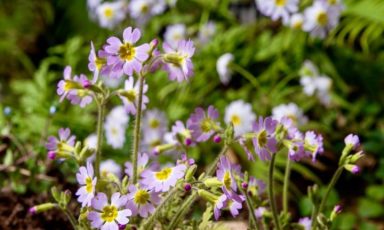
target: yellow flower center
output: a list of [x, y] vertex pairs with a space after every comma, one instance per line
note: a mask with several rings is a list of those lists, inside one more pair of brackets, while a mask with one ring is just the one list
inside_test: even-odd
[[93, 190], [92, 178], [88, 177], [87, 177], [85, 181], [86, 187], [86, 189], [87, 193], [91, 193]]
[[141, 6], [141, 11], [144, 15], [145, 14], [149, 11], [149, 6], [146, 4], [145, 4]]
[[286, 4], [286, 0], [275, 0], [275, 4], [280, 7], [287, 5]]
[[302, 21], [298, 21], [292, 24], [293, 29], [301, 29], [302, 27], [303, 22]]
[[97, 58], [96, 56], [95, 60], [95, 64], [97, 69], [99, 70], [106, 64], [106, 60], [103, 58]]
[[260, 146], [262, 147], [266, 146], [267, 142], [267, 133], [265, 129], [264, 129], [257, 135], [257, 139]]
[[229, 189], [231, 185], [231, 181], [232, 182], [231, 176], [229, 171], [226, 171], [223, 178], [223, 182], [226, 188]]
[[239, 125], [241, 122], [241, 118], [237, 115], [232, 115], [231, 117], [231, 121], [235, 127], [236, 126]]
[[317, 22], [320, 24], [318, 25], [325, 26], [328, 22], [328, 16], [326, 12], [323, 11], [321, 12], [317, 15]]
[[200, 123], [200, 127], [203, 132], [205, 133], [211, 131], [212, 127], [212, 123], [211, 119], [207, 118], [204, 118]]
[[77, 95], [82, 98], [83, 97], [87, 96], [88, 94], [87, 90], [77, 90]]
[[113, 17], [114, 13], [113, 9], [109, 7], [108, 7], [104, 9], [104, 16], [109, 19]]
[[103, 208], [101, 215], [102, 220], [106, 221], [107, 222], [113, 222], [116, 218], [118, 214], [118, 211], [116, 207], [112, 205], [108, 205]]
[[136, 51], [134, 46], [133, 45], [129, 43], [126, 43], [121, 46], [120, 47], [119, 51], [118, 51], [120, 58], [126, 61], [131, 61], [135, 56]]
[[172, 172], [172, 168], [168, 168], [168, 167], [160, 171], [155, 173], [156, 180], [157, 179], [161, 181], [164, 181], [168, 179], [170, 176]]
[[153, 129], [155, 129], [159, 127], [160, 125], [160, 121], [156, 119], [151, 119], [149, 123], [150, 127]]
[[178, 53], [168, 53], [164, 55], [164, 61], [168, 63], [170, 63], [178, 67], [182, 66], [184, 62], [185, 59], [186, 58]]
[[78, 84], [76, 82], [69, 80], [65, 80], [64, 87], [64, 91], [67, 92], [70, 90], [78, 88]]
[[138, 190], [137, 190], [134, 196], [134, 201], [136, 204], [143, 205], [147, 204], [149, 200], [150, 196], [150, 194], [145, 190], [140, 189]]
[[132, 90], [129, 90], [125, 92], [124, 91], [124, 96], [131, 102], [135, 102], [136, 98], [137, 94], [136, 96], [136, 91], [134, 89], [130, 89]]
[[60, 141], [57, 145], [58, 151], [61, 152], [73, 152], [74, 148], [66, 143], [66, 141]]
[[111, 132], [113, 136], [117, 136], [118, 134], [118, 129], [116, 127], [112, 127], [111, 130]]
[[331, 5], [335, 5], [337, 2], [337, 0], [328, 0], [328, 3]]

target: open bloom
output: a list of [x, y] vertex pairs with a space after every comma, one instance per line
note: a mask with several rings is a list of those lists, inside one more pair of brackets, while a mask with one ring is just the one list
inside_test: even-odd
[[298, 9], [298, 5], [299, 1], [297, 0], [257, 0], [256, 2], [259, 9], [264, 15], [269, 16], [270, 16], [272, 20], [277, 20], [281, 18], [284, 24], [286, 24], [289, 20], [290, 13], [295, 13]]
[[142, 64], [149, 56], [150, 45], [146, 43], [142, 45], [138, 46], [133, 45], [140, 39], [141, 35], [140, 29], [135, 28], [129, 27], [124, 30], [123, 35], [123, 42], [118, 38], [113, 36], [107, 39], [107, 45], [103, 48], [108, 54], [107, 61], [107, 65], [112, 66], [112, 70], [117, 76], [121, 76], [124, 74], [131, 76], [134, 72], [139, 73], [142, 68]]
[[71, 136], [71, 132], [69, 128], [60, 128], [58, 134], [59, 134], [59, 138], [57, 138], [53, 136], [48, 137], [48, 141], [46, 144], [46, 148], [48, 149], [49, 153], [49, 157], [53, 159], [57, 156], [61, 157], [73, 154], [76, 136], [72, 135]]
[[239, 136], [243, 134], [252, 130], [252, 124], [255, 120], [256, 119], [256, 115], [252, 112], [252, 105], [241, 100], [237, 100], [232, 102], [226, 107], [224, 120], [228, 124], [232, 123], [234, 128], [235, 134], [235, 136]]
[[294, 124], [298, 125], [302, 125], [306, 123], [307, 123], [308, 118], [304, 116], [303, 112], [296, 104], [291, 102], [292, 103], [278, 105], [272, 109], [272, 117], [277, 120], [280, 121], [285, 117], [286, 117], [292, 120]]
[[316, 132], [311, 131], [307, 131], [305, 134], [304, 141], [304, 145], [306, 153], [307, 154], [310, 156], [312, 156], [312, 160], [315, 161], [316, 159], [317, 154], [321, 153], [324, 151], [323, 144], [323, 137], [319, 134], [314, 133]]
[[105, 51], [101, 50], [99, 51], [99, 55], [96, 54], [96, 51], [94, 47], [93, 42], [91, 42], [91, 47], [90, 52], [88, 58], [89, 63], [88, 64], [88, 69], [94, 73], [92, 83], [96, 83], [97, 80], [100, 72], [103, 74], [106, 74], [106, 71], [103, 70], [107, 69], [106, 67], [106, 60], [103, 54], [105, 54]]
[[111, 29], [125, 19], [125, 15], [126, 15], [124, 7], [124, 2], [122, 1], [117, 1], [113, 2], [106, 2], [101, 4], [97, 6], [96, 11], [96, 15], [99, 21], [99, 23], [101, 27]]
[[253, 125], [253, 130], [257, 136], [252, 139], [255, 150], [256, 154], [257, 153], [261, 160], [265, 161], [266, 160], [270, 160], [271, 158], [271, 154], [275, 154], [277, 150], [277, 142], [274, 136], [275, 128], [276, 130], [277, 121], [272, 119], [271, 117], [268, 117], [264, 119], [261, 116]]
[[[137, 111], [137, 109], [139, 98], [139, 91], [140, 83], [138, 82], [135, 84], [133, 76], [131, 76], [125, 81], [125, 85], [124, 89], [120, 93], [120, 98], [121, 98], [128, 113], [135, 115]], [[142, 103], [142, 110], [146, 109], [146, 105], [149, 101], [148, 97], [144, 94], [146, 93], [148, 89], [148, 85], [144, 82], [143, 90]]]
[[[145, 168], [148, 163], [149, 159], [148, 155], [145, 153], [139, 153], [138, 157], [138, 161], [137, 165], [138, 169], [138, 174], [140, 175], [142, 171], [143, 172]], [[131, 162], [126, 162], [125, 165], [125, 171], [124, 171], [131, 179], [133, 176], [133, 166]]]
[[108, 144], [112, 146], [114, 149], [118, 149], [122, 148], [125, 142], [126, 125], [123, 125], [115, 120], [107, 119], [104, 125], [106, 138]]
[[71, 66], [66, 66], [64, 70], [63, 75], [64, 79], [59, 81], [58, 85], [57, 86], [57, 94], [62, 97], [60, 97], [60, 102], [61, 102], [67, 97], [70, 92], [83, 87], [76, 81], [73, 79], [71, 74], [72, 70]]
[[163, 48], [165, 52], [163, 56], [164, 68], [168, 73], [170, 80], [176, 80], [180, 82], [184, 80], [188, 80], [193, 74], [193, 64], [190, 58], [193, 56], [195, 49], [194, 45], [192, 41], [180, 40], [176, 47], [172, 48], [169, 44], [165, 43], [163, 44]]
[[290, 19], [289, 24], [291, 28], [296, 29], [302, 29], [303, 24], [304, 22], [304, 18], [302, 14], [298, 13], [294, 14], [293, 14]]
[[89, 206], [91, 205], [91, 202], [95, 194], [95, 187], [97, 182], [97, 178], [95, 177], [94, 176], [94, 171], [91, 163], [89, 162], [88, 162], [86, 167], [83, 166], [79, 168], [79, 172], [76, 175], [77, 180], [78, 182], [81, 186], [76, 193], [79, 202], [82, 203], [82, 207]]
[[124, 209], [128, 199], [128, 197], [120, 194], [121, 193], [116, 193], [112, 194], [110, 203], [106, 194], [102, 193], [98, 193], [96, 197], [92, 201], [92, 208], [95, 210], [88, 213], [88, 218], [91, 222], [91, 227], [104, 230], [118, 230], [120, 225], [126, 225], [129, 221], [128, 217], [132, 215], [132, 211], [128, 209]]
[[132, 0], [129, 5], [129, 11], [132, 18], [136, 19], [136, 20], [139, 24], [143, 24], [147, 22], [147, 20], [151, 18], [152, 16], [160, 14], [165, 11], [166, 5], [165, 0]]
[[218, 59], [216, 63], [216, 68], [219, 75], [220, 80], [222, 83], [222, 84], [226, 85], [230, 82], [232, 75], [232, 71], [229, 66], [232, 61], [233, 61], [234, 57], [231, 53], [226, 53], [221, 56]]
[[313, 36], [323, 38], [326, 36], [327, 32], [336, 27], [339, 21], [340, 14], [340, 10], [330, 10], [329, 5], [323, 2], [319, 1], [315, 1], [312, 6], [308, 7], [304, 12], [304, 17], [305, 17], [303, 26], [303, 30], [309, 32]]
[[220, 158], [220, 160], [217, 171], [216, 170], [217, 178], [217, 179], [223, 183], [222, 189], [224, 193], [228, 198], [238, 201], [236, 202], [240, 202], [242, 201], [239, 195], [236, 194], [237, 186], [234, 173], [240, 173], [240, 168], [235, 166], [230, 163], [228, 159], [224, 156]]
[[217, 220], [219, 219], [221, 214], [221, 210], [225, 208], [227, 206], [228, 200], [227, 196], [224, 194], [223, 194], [215, 200], [214, 205], [214, 214], [215, 220]]
[[[72, 104], [77, 104], [82, 108], [91, 103], [93, 99], [91, 91], [85, 88], [80, 88], [82, 89], [71, 90], [68, 94], [67, 98], [71, 101]], [[76, 82], [77, 82], [82, 85], [86, 84], [90, 84], [90, 83], [87, 77], [83, 74], [79, 75], [81, 76], [74, 76], [73, 80]]]
[[205, 24], [201, 26], [198, 36], [200, 43], [204, 44], [210, 41], [211, 39], [214, 35], [216, 31], [216, 24], [212, 21], [210, 21]]
[[183, 24], [177, 24], [173, 25], [169, 25], [166, 29], [164, 35], [164, 41], [169, 44], [172, 48], [175, 48], [178, 43], [182, 40], [185, 39], [186, 33], [186, 26]]
[[103, 177], [107, 177], [110, 173], [115, 175], [116, 177], [120, 178], [121, 176], [121, 172], [122, 170], [120, 165], [118, 164], [113, 160], [109, 159], [109, 160], [102, 161], [100, 164], [100, 170], [101, 174]]
[[145, 188], [152, 189], [156, 192], [166, 192], [172, 187], [176, 185], [177, 181], [183, 177], [185, 173], [186, 167], [186, 165], [182, 164], [172, 167], [166, 167], [164, 168], [160, 171], [156, 172], [149, 170], [145, 170], [141, 175], [142, 179], [140, 182]]
[[358, 136], [353, 134], [350, 134], [344, 139], [345, 145], [349, 145], [354, 149], [356, 149], [360, 144], [359, 138]]
[[193, 138], [198, 142], [203, 142], [208, 140], [214, 133], [220, 129], [219, 125], [216, 121], [218, 118], [219, 114], [217, 110], [212, 105], [208, 107], [208, 111], [206, 113], [203, 109], [199, 107], [195, 109], [195, 111], [190, 117], [187, 122], [187, 128], [192, 131], [191, 132]]
[[133, 186], [135, 185], [130, 185], [128, 189], [129, 191], [127, 197], [128, 195], [128, 199], [127, 208], [128, 208], [132, 211], [132, 215], [135, 216], [139, 214], [141, 217], [145, 218], [147, 217], [155, 211], [155, 205], [158, 205], [162, 199], [159, 197], [159, 193], [144, 188]]
[[172, 139], [176, 142], [180, 140], [184, 140], [184, 144], [187, 146], [189, 146], [192, 144], [192, 140], [191, 131], [185, 127], [184, 123], [180, 121], [176, 121], [174, 125], [172, 127], [172, 131], [171, 136], [172, 134]]

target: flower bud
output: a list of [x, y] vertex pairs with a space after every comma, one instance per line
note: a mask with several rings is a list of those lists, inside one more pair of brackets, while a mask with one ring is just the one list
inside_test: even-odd
[[184, 189], [187, 193], [188, 192], [192, 189], [192, 187], [190, 183], [185, 183], [184, 185]]
[[173, 149], [175, 145], [173, 144], [162, 144], [164, 145], [159, 145], [153, 148], [152, 151], [152, 152], [154, 155], [158, 155], [164, 152], [172, 149], [172, 147]]
[[54, 151], [49, 151], [47, 155], [48, 158], [52, 160], [54, 160], [56, 157], [56, 152]]
[[342, 206], [340, 205], [336, 205], [332, 211], [330, 216], [330, 220], [333, 221], [336, 216], [342, 211]]
[[81, 83], [83, 87], [83, 88], [87, 89], [91, 87], [90, 86], [93, 84], [87, 79], [85, 79], [81, 81]]
[[241, 185], [243, 189], [247, 189], [248, 187], [248, 183], [244, 182], [242, 182]]
[[193, 165], [187, 169], [185, 176], [185, 180], [187, 181], [191, 181], [197, 169], [197, 165]]
[[63, 196], [63, 200], [62, 200], [65, 206], [68, 204], [71, 199], [71, 195], [72, 195], [71, 191], [67, 189], [63, 194], [64, 194]]
[[190, 146], [192, 143], [192, 139], [190, 138], [186, 138], [184, 142], [184, 143], [186, 146]]
[[354, 163], [352, 164], [356, 163], [356, 161], [360, 159], [360, 158], [364, 156], [364, 155], [363, 151], [359, 151], [359, 152], [351, 156], [350, 161], [350, 163]]
[[53, 203], [43, 203], [45, 204], [41, 204], [36, 206], [31, 207], [28, 211], [29, 213], [34, 214], [39, 213], [45, 211], [47, 211], [53, 208], [57, 207], [57, 204]]
[[51, 189], [51, 193], [56, 202], [60, 202], [60, 194], [56, 187], [54, 185]]
[[360, 168], [356, 165], [352, 164], [346, 164], [344, 167], [344, 168], [354, 174], [358, 174], [360, 172]]
[[214, 194], [202, 189], [199, 189], [198, 191], [198, 195], [207, 201], [213, 203], [215, 203], [219, 197], [215, 195]]
[[223, 182], [219, 181], [216, 177], [211, 177], [213, 178], [208, 178], [203, 181], [203, 184], [208, 187], [210, 188], [219, 187], [223, 186]]
[[220, 135], [216, 135], [213, 137], [213, 141], [216, 143], [220, 143], [221, 142], [221, 138]]

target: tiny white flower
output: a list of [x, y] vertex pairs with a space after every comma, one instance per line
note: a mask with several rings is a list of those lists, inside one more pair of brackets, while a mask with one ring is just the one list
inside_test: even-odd
[[297, 0], [257, 0], [256, 2], [259, 9], [264, 15], [269, 16], [270, 16], [272, 20], [277, 20], [281, 18], [284, 24], [286, 24], [289, 20], [290, 14], [293, 13], [297, 12], [298, 8], [298, 5], [299, 1]]
[[106, 138], [108, 144], [112, 146], [114, 149], [118, 149], [123, 147], [125, 141], [125, 137], [126, 125], [124, 125], [111, 119], [106, 119], [106, 121], [104, 125]]
[[272, 113], [273, 118], [279, 121], [284, 117], [288, 117], [289, 118], [294, 122], [299, 125], [303, 125], [303, 124], [307, 123], [308, 120], [306, 116], [304, 116], [303, 112], [296, 104], [291, 102], [292, 103], [286, 104], [282, 104], [273, 108]]
[[227, 85], [231, 79], [232, 74], [232, 70], [229, 68], [229, 64], [233, 61], [234, 58], [232, 54], [230, 53], [226, 53], [219, 57], [218, 61], [217, 59], [216, 68], [220, 78], [220, 81], [225, 85]]
[[256, 119], [256, 115], [252, 112], [252, 105], [241, 100], [236, 100], [238, 101], [234, 101], [227, 106], [225, 110], [225, 115], [224, 119], [227, 124], [233, 123], [232, 124], [234, 125], [235, 135], [236, 136], [242, 135], [243, 134], [252, 130], [252, 124], [255, 120]]
[[107, 176], [108, 174], [109, 173], [113, 174], [117, 177], [120, 178], [122, 174], [122, 169], [120, 165], [118, 164], [113, 160], [109, 159], [110, 160], [106, 160], [102, 162], [101, 161], [100, 167], [100, 171], [103, 176]]
[[302, 29], [302, 26], [304, 22], [304, 18], [302, 14], [298, 13], [291, 16], [293, 17], [290, 18], [290, 22], [289, 23], [290, 27], [294, 29]]
[[175, 48], [179, 42], [180, 41], [186, 38], [186, 26], [183, 24], [176, 24], [174, 25], [169, 25], [166, 29], [165, 33], [164, 34], [164, 39], [167, 44], [173, 48]]
[[108, 2], [98, 5], [96, 9], [96, 13], [99, 20], [99, 23], [101, 27], [112, 29], [114, 27], [118, 24], [125, 19], [125, 15], [126, 15], [124, 7], [124, 2], [122, 1], [118, 1], [116, 2]]
[[111, 110], [106, 119], [109, 120], [110, 120], [123, 125], [125, 126], [127, 125], [129, 121], [129, 117], [127, 112], [124, 106], [116, 106]]
[[129, 5], [129, 10], [131, 17], [140, 21], [140, 23], [144, 23], [151, 17], [155, 15], [161, 14], [165, 10], [166, 6], [166, 4], [164, 0], [132, 0]]
[[308, 32], [315, 37], [324, 38], [330, 30], [337, 26], [339, 20], [340, 14], [340, 10], [331, 10], [328, 4], [319, 1], [315, 1], [313, 5], [304, 10], [304, 14], [305, 20], [304, 18], [303, 30]]
[[203, 44], [207, 43], [212, 38], [216, 31], [216, 24], [214, 22], [210, 21], [209, 21], [200, 28], [198, 36], [199, 37], [199, 41]]

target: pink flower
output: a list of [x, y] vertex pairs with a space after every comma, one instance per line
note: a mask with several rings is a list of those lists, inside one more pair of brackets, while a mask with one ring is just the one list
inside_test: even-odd
[[150, 45], [146, 43], [142, 45], [138, 46], [133, 45], [140, 39], [141, 35], [140, 29], [135, 28], [129, 27], [124, 30], [123, 35], [123, 42], [118, 38], [113, 36], [107, 39], [107, 44], [104, 48], [108, 55], [107, 58], [107, 65], [112, 66], [112, 70], [117, 76], [121, 76], [124, 74], [131, 76], [135, 72], [137, 73], [141, 71], [142, 67], [142, 63], [149, 57], [148, 51], [150, 50]]

